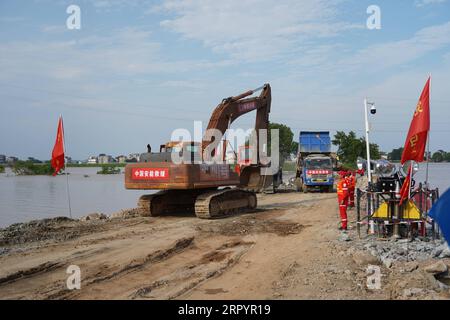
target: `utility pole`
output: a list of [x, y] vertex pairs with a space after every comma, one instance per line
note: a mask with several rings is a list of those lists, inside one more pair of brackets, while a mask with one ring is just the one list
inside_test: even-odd
[[368, 183], [370, 184], [372, 181], [371, 169], [370, 148], [369, 135], [369, 131], [368, 110], [368, 105], [371, 105], [371, 113], [374, 114], [376, 113], [375, 105], [376, 104], [372, 102], [368, 102], [367, 98], [364, 99], [365, 128], [366, 151], [367, 155], [367, 171]]
[[[371, 168], [370, 151], [369, 132], [368, 109], [368, 105], [372, 106], [370, 110], [371, 114], [375, 114], [376, 112], [375, 104], [372, 102], [368, 102], [367, 98], [365, 98], [364, 101], [365, 128], [366, 134], [365, 140], [366, 140], [367, 167], [368, 187], [367, 185], [368, 207], [368, 214], [371, 216], [373, 213], [373, 199], [370, 192], [371, 188], [372, 179]], [[370, 227], [370, 234], [374, 234], [375, 228], [373, 219], [370, 219], [369, 223]]]

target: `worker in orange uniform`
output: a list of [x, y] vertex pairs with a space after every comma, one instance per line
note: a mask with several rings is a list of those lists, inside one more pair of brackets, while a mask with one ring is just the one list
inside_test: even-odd
[[349, 172], [347, 175], [348, 186], [349, 196], [348, 205], [351, 209], [352, 208], [355, 206], [354, 201], [355, 192], [356, 182], [356, 178], [354, 174], [354, 173]]
[[340, 230], [347, 230], [347, 208], [349, 195], [348, 188], [348, 182], [345, 176], [345, 174], [342, 174], [339, 181], [337, 184], [337, 193], [339, 205], [339, 209], [341, 220], [341, 225]]

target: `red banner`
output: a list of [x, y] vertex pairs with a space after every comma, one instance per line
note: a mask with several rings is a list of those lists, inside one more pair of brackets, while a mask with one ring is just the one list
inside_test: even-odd
[[331, 171], [327, 170], [308, 170], [307, 169], [306, 174], [310, 175], [315, 174], [331, 174]]
[[167, 180], [169, 177], [169, 169], [167, 168], [132, 168], [132, 179], [137, 180]]
[[62, 117], [60, 117], [58, 123], [57, 134], [55, 144], [52, 152], [51, 165], [54, 169], [53, 177], [54, 176], [60, 171], [60, 170], [64, 168], [65, 161], [64, 152], [64, 133]]

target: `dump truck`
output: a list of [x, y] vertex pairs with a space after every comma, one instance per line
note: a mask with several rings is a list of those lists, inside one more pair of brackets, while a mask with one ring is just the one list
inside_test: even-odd
[[331, 143], [329, 131], [301, 131], [299, 135], [299, 147], [297, 156], [295, 184], [297, 191], [309, 192], [310, 191], [333, 192], [334, 179], [333, 174], [334, 160], [331, 154]]
[[[206, 219], [219, 217], [240, 211], [250, 210], [256, 208], [257, 204], [256, 192], [264, 189], [272, 183], [272, 175], [261, 174], [264, 169], [270, 167], [270, 164], [262, 164], [259, 151], [259, 129], [268, 129], [271, 103], [271, 88], [268, 83], [259, 88], [247, 91], [234, 97], [225, 98], [214, 110], [210, 118], [207, 128], [201, 142], [187, 141], [172, 141], [160, 146], [160, 153], [149, 152], [141, 154], [140, 162], [126, 165], [125, 170], [125, 188], [135, 190], [159, 190], [158, 192], [141, 196], [138, 202], [138, 207], [142, 215], [158, 216], [164, 213], [193, 211], [197, 217]], [[255, 130], [257, 136], [256, 163], [249, 163], [238, 170], [226, 161], [226, 152], [223, 152], [223, 161], [211, 164], [204, 161], [203, 156], [209, 154], [213, 157], [217, 149], [217, 143], [211, 135], [211, 128], [221, 133], [223, 138], [226, 131], [237, 118], [252, 111], [256, 111]], [[251, 96], [256, 92], [262, 91], [259, 96]], [[172, 160], [182, 158], [182, 162]], [[267, 144], [262, 146], [267, 150]]]

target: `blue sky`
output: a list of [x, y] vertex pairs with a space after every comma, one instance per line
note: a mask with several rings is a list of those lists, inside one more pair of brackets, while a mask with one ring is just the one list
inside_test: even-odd
[[[418, 98], [428, 75], [432, 73], [430, 149], [450, 149], [450, 0], [401, 0], [397, 1], [303, 0], [157, 1], [131, 0], [53, 1], [47, 0], [19, 1], [0, 0], [0, 154], [48, 159], [53, 145], [58, 115], [64, 114], [67, 151], [74, 159], [86, 159], [90, 154], [106, 153], [114, 155], [145, 151], [146, 144], [151, 143], [155, 148], [168, 139], [175, 128], [193, 129], [193, 120], [201, 120], [206, 124], [213, 109], [223, 98], [257, 87], [268, 81], [272, 87], [272, 121], [285, 123], [292, 128], [296, 137], [300, 130], [356, 131], [359, 136], [363, 134], [363, 99], [366, 95], [377, 104], [378, 112], [372, 119], [371, 139], [387, 151], [402, 145]], [[66, 9], [71, 3], [81, 7], [81, 30], [69, 30], [66, 26]], [[372, 3], [381, 8], [381, 30], [366, 29], [367, 8]], [[254, 115], [246, 115], [233, 126], [251, 128]]]

